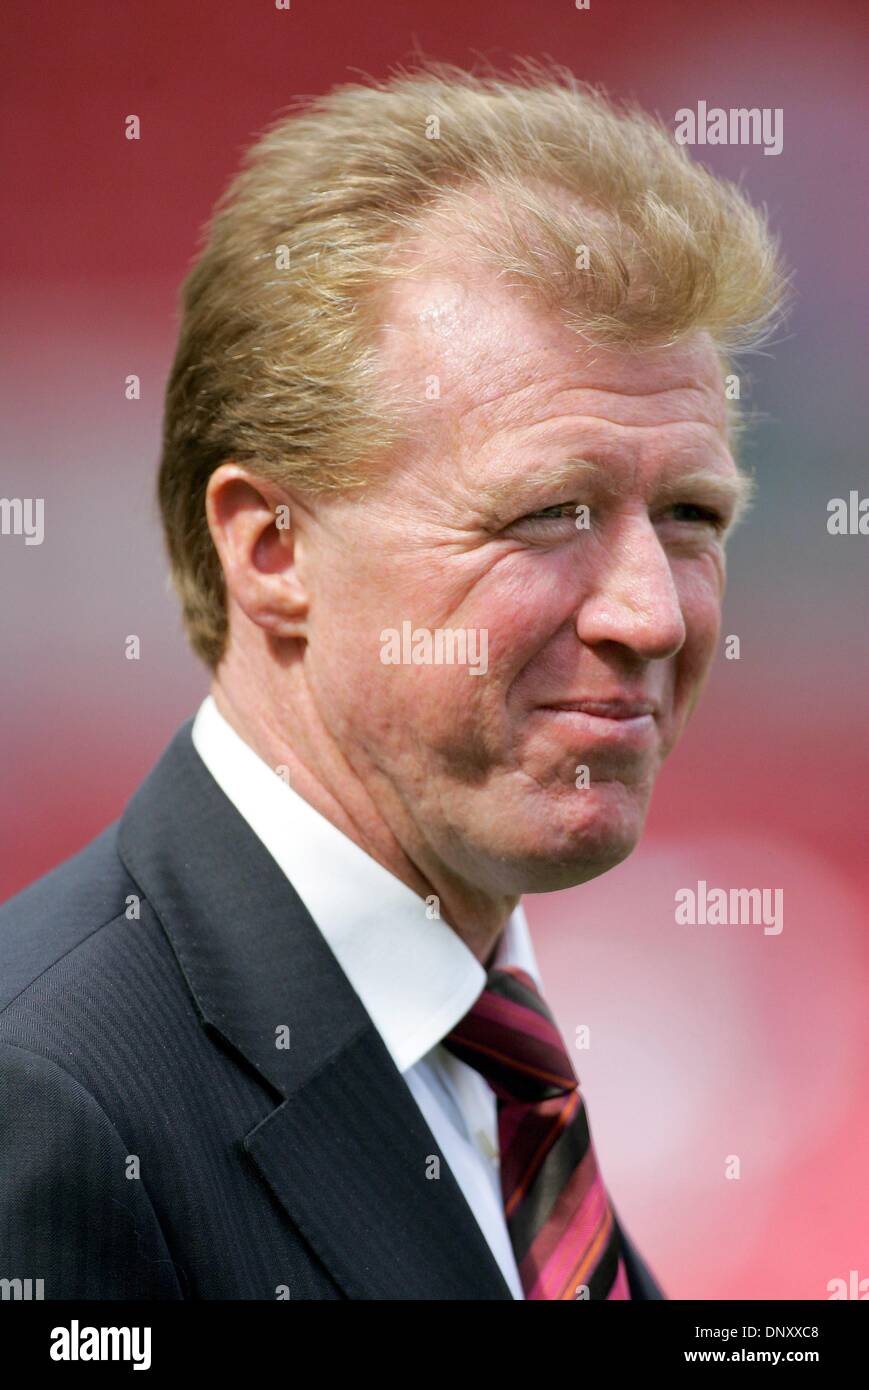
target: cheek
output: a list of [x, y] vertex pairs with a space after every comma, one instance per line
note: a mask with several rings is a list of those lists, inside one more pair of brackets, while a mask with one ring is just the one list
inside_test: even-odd
[[572, 618], [583, 585], [578, 577], [575, 557], [566, 546], [563, 551], [551, 555], [516, 553], [504, 557], [475, 589], [474, 606], [482, 621], [488, 622], [491, 665], [504, 695], [516, 694], [526, 680], [534, 681], [540, 676], [540, 667], [560, 660], [556, 648], [562, 635], [568, 644], [576, 642]]
[[356, 625], [343, 620], [340, 632], [319, 632], [308, 648], [308, 674], [318, 706], [333, 735], [346, 748], [354, 749], [377, 767], [396, 771], [408, 760], [421, 769], [435, 761], [487, 766], [498, 743], [498, 701], [494, 698], [497, 676], [492, 667], [488, 636], [476, 630], [430, 626], [424, 617], [416, 622], [390, 612], [383, 627], [360, 611]]
[[[311, 614], [307, 667], [330, 729], [378, 761], [395, 762], [409, 746], [418, 758], [427, 747], [439, 761], [489, 765], [506, 739], [506, 694], [564, 618], [566, 585], [556, 566], [522, 564], [522, 555], [510, 555], [488, 568], [449, 566], [439, 576], [417, 563], [400, 563], [386, 551], [375, 564], [370, 553], [350, 566], [347, 552], [317, 575], [317, 602]], [[414, 639], [421, 631], [432, 634], [432, 660], [427, 662], [425, 646]], [[452, 648], [455, 661], [437, 660], [437, 633], [443, 634], [442, 658]]]
[[685, 643], [677, 658], [681, 684], [692, 689], [701, 683], [715, 655], [720, 631], [723, 582], [719, 566], [710, 559], [701, 566], [693, 565], [675, 574], [685, 626]]

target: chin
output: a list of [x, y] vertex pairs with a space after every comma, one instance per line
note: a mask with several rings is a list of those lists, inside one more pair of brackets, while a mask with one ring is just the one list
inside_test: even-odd
[[641, 837], [646, 810], [630, 799], [627, 804], [596, 806], [585, 804], [579, 817], [574, 804], [568, 817], [562, 808], [538, 826], [538, 832], [529, 843], [526, 824], [525, 844], [512, 846], [512, 853], [506, 852], [502, 859], [512, 860], [516, 893], [560, 891], [590, 881], [620, 864], [633, 852]]
[[632, 853], [640, 836], [581, 844], [569, 856], [553, 851], [552, 857], [525, 860], [520, 873], [522, 893], [538, 893], [559, 891], [580, 885], [602, 875], [620, 864]]

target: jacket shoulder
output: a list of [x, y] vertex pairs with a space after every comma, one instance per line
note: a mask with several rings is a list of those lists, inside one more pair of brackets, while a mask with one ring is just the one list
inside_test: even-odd
[[122, 864], [116, 849], [118, 822], [114, 823], [74, 856], [42, 877], [0, 906], [0, 1013], [38, 978], [78, 948], [88, 938], [126, 912], [128, 897], [141, 893]]

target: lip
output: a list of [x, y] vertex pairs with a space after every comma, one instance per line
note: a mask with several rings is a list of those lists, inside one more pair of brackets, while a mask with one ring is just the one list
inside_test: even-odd
[[657, 705], [655, 701], [644, 698], [613, 697], [606, 699], [584, 699], [573, 701], [560, 701], [540, 707], [551, 711], [583, 714], [593, 717], [613, 721], [626, 721], [657, 714]]
[[653, 700], [617, 697], [604, 700], [564, 701], [538, 707], [537, 713], [548, 720], [553, 728], [559, 728], [572, 744], [580, 748], [589, 745], [637, 753], [650, 751], [658, 741], [658, 730], [656, 720], [657, 706]]

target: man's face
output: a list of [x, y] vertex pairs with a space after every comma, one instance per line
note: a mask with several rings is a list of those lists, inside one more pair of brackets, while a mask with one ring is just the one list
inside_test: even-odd
[[[707, 337], [636, 353], [584, 349], [557, 316], [523, 302], [497, 284], [472, 289], [446, 279], [394, 287], [383, 342], [387, 370], [418, 393], [423, 430], [384, 467], [371, 489], [304, 509], [298, 556], [311, 602], [304, 676], [321, 718], [399, 840], [424, 869], [436, 865], [486, 892], [548, 891], [581, 883], [620, 862], [636, 846], [657, 771], [686, 723], [715, 650], [724, 582], [723, 532], [733, 515], [741, 483], [726, 443], [724, 392], [717, 356]], [[383, 660], [386, 629], [401, 633], [405, 623], [436, 638], [438, 630], [466, 630], [480, 673], [470, 664], [416, 664]]]

